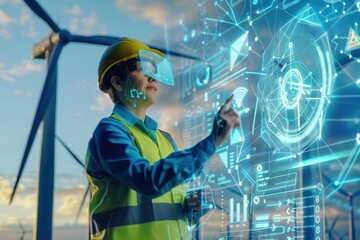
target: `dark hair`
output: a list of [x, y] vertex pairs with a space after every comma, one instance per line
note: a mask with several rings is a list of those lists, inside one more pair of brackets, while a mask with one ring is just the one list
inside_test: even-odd
[[136, 63], [138, 60], [138, 58], [134, 58], [129, 60], [128, 61], [116, 64], [109, 69], [104, 76], [103, 85], [102, 84], [102, 89], [107, 90], [112, 86], [110, 81], [112, 76], [117, 76], [121, 79], [125, 79], [128, 73], [136, 70], [137, 68]]

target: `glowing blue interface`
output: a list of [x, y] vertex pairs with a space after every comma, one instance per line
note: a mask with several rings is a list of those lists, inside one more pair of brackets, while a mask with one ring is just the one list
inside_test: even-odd
[[[232, 239], [351, 239], [360, 238], [360, 128], [360, 27], [360, 1], [326, 0], [307, 1], [293, 0], [211, 0], [197, 2], [193, 12], [189, 13], [179, 24], [182, 39], [181, 46], [183, 50], [198, 56], [200, 60], [182, 59], [174, 80], [181, 88], [181, 98], [185, 104], [182, 128], [185, 147], [193, 145], [211, 132], [214, 116], [227, 98], [234, 93], [233, 107], [241, 116], [241, 128], [233, 130], [229, 138], [206, 164], [203, 170], [195, 175], [188, 184], [189, 194], [203, 194], [201, 213], [190, 213], [193, 220], [188, 232], [195, 238], [223, 240]], [[195, 17], [200, 21], [192, 21]]]

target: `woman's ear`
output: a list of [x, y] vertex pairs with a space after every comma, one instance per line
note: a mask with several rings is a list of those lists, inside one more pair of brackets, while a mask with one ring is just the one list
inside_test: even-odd
[[110, 82], [111, 80], [111, 85], [118, 91], [122, 91], [123, 89], [123, 84], [119, 77], [115, 75], [111, 77]]

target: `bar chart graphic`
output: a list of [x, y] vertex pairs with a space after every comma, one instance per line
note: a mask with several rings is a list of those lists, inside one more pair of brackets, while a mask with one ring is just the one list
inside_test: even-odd
[[[230, 224], [235, 224], [243, 222], [247, 222], [248, 218], [248, 197], [247, 195], [243, 195], [243, 197], [242, 202], [235, 202], [235, 199], [230, 197], [229, 202], [230, 209], [229, 214]], [[242, 219], [241, 217], [242, 215]]]

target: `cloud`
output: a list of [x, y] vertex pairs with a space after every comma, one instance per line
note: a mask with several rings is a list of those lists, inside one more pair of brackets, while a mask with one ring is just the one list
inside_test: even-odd
[[[9, 198], [12, 191], [14, 176], [1, 174], [0, 179], [0, 232], [14, 232], [19, 230], [19, 220], [25, 229], [31, 231], [34, 221], [37, 203], [36, 174], [25, 174], [21, 181], [13, 203], [9, 206]], [[69, 227], [74, 226], [74, 221], [87, 186], [85, 178], [80, 178], [76, 176], [68, 174], [58, 174], [55, 179], [54, 200], [54, 228], [58, 225], [68, 225]], [[89, 198], [87, 197], [83, 208], [79, 218], [78, 223], [86, 224], [88, 221], [88, 210]], [[66, 187], [62, 188], [59, 188], [59, 181], [64, 181], [67, 177]], [[84, 234], [86, 231], [86, 226], [84, 229]], [[79, 238], [70, 238], [74, 240]], [[57, 239], [64, 239], [62, 238], [54, 238]]]
[[[78, 212], [80, 208], [80, 206], [88, 185], [86, 184], [81, 184], [79, 185], [62, 189], [57, 189], [56, 194], [56, 201], [55, 205], [56, 205], [54, 213], [55, 213], [54, 217], [61, 223], [67, 223], [71, 222], [72, 223], [75, 219]], [[89, 198], [87, 194], [85, 202], [81, 211], [78, 222], [81, 223], [87, 223], [88, 219], [88, 212]]]
[[15, 216], [10, 216], [7, 214], [1, 214], [0, 217], [2, 220], [0, 223], [0, 230], [4, 231], [14, 232], [18, 232], [19, 234], [23, 231], [21, 230], [20, 223], [24, 229], [24, 230], [28, 232], [32, 230], [33, 220], [32, 218], [25, 218], [27, 219], [17, 217]]
[[0, 78], [6, 81], [12, 82], [16, 80], [11, 76], [9, 74], [5, 64], [1, 63], [0, 64]]
[[6, 26], [12, 22], [11, 17], [7, 15], [4, 11], [0, 9], [0, 25]]
[[22, 61], [20, 65], [16, 65], [12, 67], [9, 71], [10, 74], [14, 76], [22, 76], [27, 74], [31, 72], [40, 72], [42, 69], [41, 65], [39, 64], [34, 63], [33, 61], [29, 59], [26, 59]]
[[[16, 195], [13, 201], [12, 205], [15, 206], [20, 207], [23, 209], [30, 209], [35, 206], [36, 200], [37, 198], [34, 187], [27, 187], [23, 184], [19, 184], [17, 188]], [[6, 205], [9, 204], [10, 197], [13, 190], [13, 185], [11, 184], [9, 179], [3, 179], [1, 180], [0, 181], [0, 205], [2, 204]]]
[[29, 9], [27, 8], [22, 8], [20, 15], [18, 18], [13, 18], [8, 15], [2, 10], [0, 8], [0, 25], [6, 26], [12, 23], [14, 23], [20, 25], [25, 25], [31, 23], [31, 13]]
[[21, 8], [20, 12], [18, 17], [12, 17], [8, 15], [2, 10], [0, 8], [0, 26], [3, 26], [3, 28], [0, 28], [0, 38], [7, 39], [11, 39], [13, 35], [10, 31], [14, 31], [14, 25], [18, 25], [21, 26], [22, 32], [25, 27], [26, 31], [21, 34], [25, 36], [32, 38], [36, 38], [34, 37], [37, 36], [37, 31], [31, 17], [32, 16], [30, 10], [27, 8]]
[[90, 34], [95, 32], [96, 33], [106, 34], [106, 29], [105, 25], [99, 23], [99, 20], [96, 13], [95, 12], [91, 12], [88, 17], [83, 18], [81, 21], [82, 24], [84, 29], [84, 33], [88, 33]]
[[100, 23], [96, 12], [85, 12], [79, 5], [75, 5], [73, 6], [65, 9], [65, 12], [70, 15], [71, 15], [70, 25], [69, 27], [72, 32], [75, 32], [79, 34], [91, 35], [92, 34], [106, 34], [107, 32], [105, 24]]
[[[181, 131], [179, 130], [178, 123], [182, 121], [181, 116], [183, 116], [184, 110], [181, 106], [180, 104], [173, 103], [172, 105], [170, 104], [161, 107], [159, 113], [158, 112], [159, 118], [159, 128], [167, 132], [169, 132], [177, 144], [178, 149], [182, 149], [184, 148], [184, 144], [183, 144]], [[172, 98], [171, 97], [170, 95], [168, 99]]]
[[28, 37], [32, 39], [35, 39], [38, 33], [35, 27], [36, 26], [30, 26], [26, 29], [27, 30], [22, 33], [24, 37], [25, 36]]
[[163, 25], [166, 20], [167, 24], [170, 28], [171, 27], [178, 23], [181, 16], [192, 8], [197, 3], [192, 0], [176, 1], [158, 0], [154, 1], [136, 0], [116, 0], [116, 6], [120, 11], [129, 13], [136, 18], [142, 18], [151, 21], [155, 25]]
[[31, 20], [31, 15], [30, 11], [26, 8], [23, 8], [21, 12], [19, 20], [17, 20], [17, 23], [21, 24], [19, 25], [24, 25], [30, 22]]
[[74, 88], [79, 89], [88, 89], [94, 87], [94, 83], [90, 81], [82, 80], [81, 81], [75, 82], [73, 85]]
[[12, 186], [10, 185], [10, 181], [7, 179], [1, 179], [0, 182], [0, 204], [6, 204], [9, 202], [11, 191], [12, 193]]
[[[69, 185], [74, 186], [74, 185], [84, 188], [83, 184], [86, 180], [86, 179], [85, 175], [75, 176], [70, 174], [62, 173], [56, 175], [56, 182], [62, 186], [67, 186]], [[74, 161], [74, 165], [79, 168], [79, 172], [82, 171], [86, 171], [82, 169], [79, 164]]]
[[19, 90], [14, 90], [13, 93], [13, 95], [18, 96], [23, 94], [23, 91]]
[[83, 12], [80, 6], [76, 4], [75, 5], [69, 8], [65, 8], [65, 12], [70, 14], [71, 15], [75, 16], [79, 16], [83, 14]]
[[90, 109], [94, 111], [100, 112], [104, 111], [108, 108], [113, 106], [113, 104], [111, 100], [108, 95], [103, 94], [101, 95], [96, 96], [96, 103], [90, 106]]
[[169, 15], [169, 13], [168, 9], [165, 8], [167, 7], [160, 5], [153, 5], [149, 6], [144, 9], [143, 10], [143, 16], [145, 19], [149, 19], [150, 21], [156, 25], [162, 25]]
[[15, 78], [18, 77], [26, 75], [32, 72], [40, 72], [42, 69], [41, 65], [33, 62], [32, 60], [28, 59], [23, 59], [20, 64], [16, 64], [9, 68], [4, 64], [0, 62], [0, 78], [1, 78], [6, 81], [15, 81]]
[[13, 5], [17, 5], [23, 1], [19, 0], [0, 0], [0, 5], [4, 4], [9, 3]]
[[56, 217], [68, 216], [72, 216], [73, 217], [77, 211], [79, 207], [80, 201], [79, 203], [79, 198], [75, 196], [71, 196], [71, 195], [69, 196], [65, 196], [63, 200], [63, 204], [57, 209], [55, 213]]
[[24, 209], [31, 209], [35, 207], [37, 203], [37, 193], [33, 192], [33, 194], [31, 194], [24, 196], [25, 197], [15, 199], [14, 205], [22, 207]]

